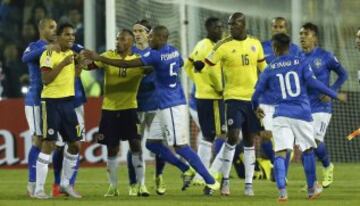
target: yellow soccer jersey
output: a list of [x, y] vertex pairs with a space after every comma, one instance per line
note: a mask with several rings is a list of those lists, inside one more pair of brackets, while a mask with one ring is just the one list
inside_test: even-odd
[[241, 41], [228, 37], [217, 43], [210, 55], [206, 58], [206, 62], [210, 65], [213, 66], [221, 63], [223, 68], [225, 85], [224, 92], [224, 100], [231, 99], [250, 101], [254, 91], [255, 85], [258, 79], [258, 72], [264, 70], [266, 65], [262, 46], [259, 40], [248, 35], [246, 39]]
[[[46, 85], [43, 85], [41, 96], [43, 98], [59, 98], [70, 97], [75, 95], [75, 64], [74, 62], [64, 67], [53, 81]], [[68, 56], [73, 54], [73, 50], [68, 50], [64, 52], [60, 51], [61, 52], [51, 51], [45, 50], [42, 54], [40, 58], [40, 68], [43, 70], [51, 70], [53, 69]]]
[[208, 69], [209, 66], [206, 63], [201, 72], [195, 72], [192, 62], [197, 61], [203, 61], [205, 64], [205, 58], [209, 55], [213, 48], [215, 44], [214, 42], [207, 38], [206, 38], [198, 42], [185, 64], [185, 70], [190, 78], [195, 84], [196, 90], [195, 97], [199, 99], [221, 99], [223, 95], [221, 95], [223, 88], [222, 81], [221, 68], [220, 64], [215, 65], [213, 69]]
[[[102, 109], [114, 111], [119, 110], [132, 109], [137, 108], [137, 101], [136, 99], [138, 88], [143, 77], [144, 72], [142, 68], [121, 68], [105, 64], [98, 61], [94, 63], [100, 68], [104, 69], [104, 97], [102, 107]], [[116, 51], [108, 50], [100, 55], [112, 59], [123, 59]], [[135, 55], [125, 57], [125, 60], [131, 60], [139, 57]]]

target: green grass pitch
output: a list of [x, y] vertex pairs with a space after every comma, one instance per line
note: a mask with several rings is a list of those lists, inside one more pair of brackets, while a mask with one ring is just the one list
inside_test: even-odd
[[[147, 170], [147, 186], [151, 193], [151, 197], [131, 197], [127, 196], [127, 172], [126, 165], [122, 163], [119, 169], [119, 182], [120, 196], [112, 198], [104, 198], [103, 195], [106, 191], [108, 186], [105, 168], [80, 168], [76, 189], [85, 197], [79, 200], [62, 197], [49, 200], [41, 200], [31, 199], [25, 195], [25, 190], [27, 178], [27, 170], [23, 169], [0, 169], [0, 206], [28, 206], [32, 205], [37, 206], [47, 205], [56, 206], [84, 206], [121, 205], [138, 206], [142, 205], [151, 206], [175, 206], [184, 205], [188, 206], [207, 205], [234, 205], [239, 206], [243, 205], [250, 206], [255, 205], [259, 206], [266, 205], [278, 205], [276, 200], [277, 196], [277, 191], [274, 183], [266, 180], [254, 180], [255, 197], [247, 197], [243, 196], [243, 181], [237, 178], [234, 173], [231, 182], [231, 196], [227, 197], [221, 197], [217, 191], [213, 197], [207, 197], [202, 195], [202, 188], [193, 186], [186, 191], [180, 191], [181, 185], [180, 172], [171, 166], [167, 165], [164, 172], [164, 177], [167, 187], [167, 193], [163, 196], [156, 195], [154, 188], [154, 183], [153, 179], [154, 169], [154, 165], [148, 165]], [[360, 205], [360, 164], [352, 163], [341, 163], [335, 164], [335, 180], [331, 187], [324, 190], [319, 199], [315, 200], [306, 200], [306, 194], [300, 191], [301, 186], [305, 183], [304, 179], [303, 170], [300, 164], [293, 163], [290, 168], [288, 188], [289, 201], [283, 205], [313, 205], [324, 206], [339, 205], [343, 206], [348, 205], [355, 206]], [[52, 174], [52, 170], [48, 170], [50, 174], [47, 180], [47, 192], [50, 192], [50, 185], [53, 179]], [[318, 164], [318, 178], [321, 179], [321, 168]]]

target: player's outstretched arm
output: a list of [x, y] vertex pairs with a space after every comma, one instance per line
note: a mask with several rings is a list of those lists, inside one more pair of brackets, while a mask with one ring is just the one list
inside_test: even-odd
[[111, 59], [100, 55], [93, 51], [85, 50], [83, 53], [86, 58], [96, 61], [100, 61], [106, 64], [118, 67], [124, 68], [139, 67], [144, 66], [143, 62], [139, 58], [131, 60], [129, 60]]
[[337, 93], [329, 88], [324, 84], [320, 81], [315, 78], [311, 77], [307, 79], [307, 85], [311, 87], [312, 88], [319, 90], [320, 92], [325, 94], [331, 97], [331, 98], [340, 100], [342, 102], [346, 102], [347, 100], [347, 95], [344, 93]]

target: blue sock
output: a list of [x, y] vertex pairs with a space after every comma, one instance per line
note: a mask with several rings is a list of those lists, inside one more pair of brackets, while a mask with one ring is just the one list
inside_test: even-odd
[[75, 170], [69, 182], [70, 184], [70, 185], [74, 186], [75, 184], [78, 173], [78, 171], [80, 164], [80, 157], [78, 157], [77, 162], [75, 168]]
[[288, 172], [288, 171], [291, 159], [291, 155], [292, 151], [287, 151], [286, 154], [285, 162], [286, 176], [287, 178]]
[[273, 149], [273, 145], [271, 140], [267, 140], [269, 141], [264, 141], [261, 145], [261, 147], [264, 153], [269, 159], [271, 162], [272, 163], [274, 164], [275, 154], [274, 150]]
[[56, 148], [53, 153], [52, 160], [54, 172], [54, 184], [60, 185], [61, 179], [61, 175], [63, 160], [63, 149], [65, 148], [61, 147], [63, 148]]
[[225, 142], [225, 140], [221, 138], [216, 138], [214, 142], [214, 157], [216, 157], [216, 156], [220, 150], [222, 146]]
[[129, 150], [127, 154], [127, 160], [128, 174], [129, 184], [132, 185], [137, 183], [135, 169], [132, 162], [132, 154], [130, 150]]
[[180, 169], [183, 172], [187, 171], [189, 168], [189, 166], [183, 162], [178, 158], [175, 155], [169, 148], [162, 143], [146, 142], [146, 148], [150, 151], [158, 156], [167, 162], [168, 162], [173, 165]]
[[330, 165], [330, 161], [326, 147], [324, 142], [321, 142], [317, 145], [319, 146], [315, 149], [315, 153], [317, 157], [321, 162], [323, 166], [324, 167], [328, 167]]
[[196, 153], [191, 149], [189, 145], [186, 145], [176, 149], [176, 153], [177, 153], [185, 159], [196, 171], [198, 173], [203, 177], [204, 181], [208, 184], [214, 184], [215, 182], [214, 178], [213, 178], [205, 167]]
[[40, 152], [40, 148], [37, 147], [33, 145], [32, 146], [30, 149], [28, 156], [28, 181], [31, 182], [36, 182], [36, 163], [38, 156]]
[[286, 170], [285, 163], [286, 161], [284, 157], [278, 156], [276, 156], [274, 162], [274, 166], [275, 178], [278, 190], [279, 189], [285, 189], [286, 185], [286, 179], [285, 181], [286, 175]]
[[163, 174], [163, 171], [165, 167], [165, 160], [164, 160], [158, 155], [155, 156], [156, 171], [155, 169], [156, 177]]
[[313, 151], [309, 151], [307, 152], [303, 152], [302, 155], [303, 165], [307, 181], [308, 188], [313, 188], [314, 184], [316, 181], [316, 167], [315, 156]]

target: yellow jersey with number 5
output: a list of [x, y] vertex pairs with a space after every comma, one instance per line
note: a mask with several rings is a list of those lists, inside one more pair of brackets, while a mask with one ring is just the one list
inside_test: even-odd
[[222, 64], [225, 84], [224, 91], [224, 99], [226, 100], [230, 99], [250, 101], [255, 90], [255, 86], [258, 79], [259, 72], [264, 70], [266, 66], [263, 50], [261, 42], [257, 39], [248, 35], [245, 40], [238, 40], [228, 37], [222, 40], [216, 44], [213, 50], [205, 60], [210, 66], [214, 66], [218, 64]]

